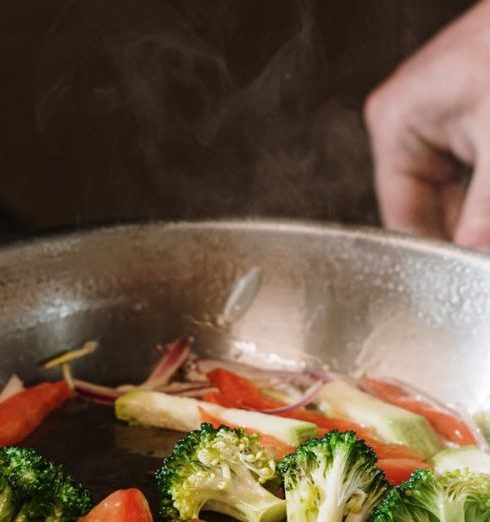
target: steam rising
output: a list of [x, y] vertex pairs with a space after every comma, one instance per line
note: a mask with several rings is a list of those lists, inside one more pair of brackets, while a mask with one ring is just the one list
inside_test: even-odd
[[[390, 7], [392, 0], [354, 1], [334, 9], [314, 0], [273, 2], [210, 0], [206, 2], [187, 0], [177, 2], [149, 0], [140, 1], [72, 1], [50, 33], [43, 50], [37, 85], [37, 121], [48, 145], [64, 167], [79, 180], [67, 198], [84, 198], [78, 217], [82, 222], [132, 218], [187, 218], [225, 216], [286, 216], [374, 223], [376, 214], [371, 185], [368, 147], [360, 116], [363, 95], [372, 82], [362, 67], [370, 61], [374, 76], [380, 48], [384, 49], [389, 67], [397, 61], [399, 52], [378, 37], [370, 19]], [[55, 207], [49, 219], [60, 220]], [[369, 38], [374, 44], [367, 45], [361, 38]]]

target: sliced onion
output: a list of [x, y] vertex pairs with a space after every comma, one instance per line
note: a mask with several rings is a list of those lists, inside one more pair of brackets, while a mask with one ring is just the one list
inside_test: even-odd
[[190, 339], [188, 337], [177, 339], [168, 345], [168, 351], [164, 355], [160, 361], [155, 367], [147, 379], [138, 387], [142, 389], [152, 390], [168, 383], [170, 379], [182, 365], [183, 365], [190, 353]]
[[359, 387], [358, 381], [350, 375], [336, 372], [326, 369], [315, 371], [307, 371], [306, 373], [312, 378], [316, 380], [320, 380], [324, 383], [340, 380], [350, 384], [355, 387]]
[[[125, 394], [127, 390], [119, 388], [112, 388], [99, 385], [77, 379], [74, 379], [74, 388], [77, 394], [83, 399], [100, 404], [113, 405], [116, 399]], [[211, 391], [216, 391], [215, 388], [210, 387], [208, 383], [189, 383], [175, 382], [162, 387], [154, 391], [158, 391], [173, 395], [192, 397], [201, 397]], [[138, 389], [136, 386], [131, 389]]]
[[0, 403], [11, 397], [21, 392], [25, 389], [24, 385], [21, 379], [14, 373], [9, 379], [0, 394]]
[[281, 401], [289, 404], [300, 401], [304, 395], [304, 391], [302, 391], [289, 383], [285, 382], [279, 382], [276, 380], [272, 380], [264, 386], [259, 386], [262, 393], [270, 397], [275, 398]]
[[154, 391], [162, 392], [171, 395], [185, 396], [190, 397], [202, 397], [207, 393], [213, 391], [217, 391], [217, 389], [210, 386], [209, 382], [197, 382], [193, 383], [183, 382], [173, 382], [165, 386], [160, 387]]
[[194, 383], [182, 382], [173, 382], [163, 386], [159, 387], [154, 390], [159, 391], [169, 394], [174, 394], [179, 395], [184, 392], [206, 389], [208, 390], [211, 388], [209, 382], [198, 382]]
[[118, 397], [122, 396], [125, 393], [116, 389], [95, 384], [85, 381], [77, 379], [74, 379], [74, 388], [77, 394], [83, 398], [95, 402], [107, 404], [113, 404]]
[[193, 389], [189, 388], [188, 390], [183, 390], [178, 393], [179, 396], [183, 397], [187, 397], [200, 398], [204, 396], [209, 392], [215, 392], [219, 391], [215, 388], [209, 386], [207, 387]]
[[309, 387], [300, 400], [294, 403], [272, 409], [260, 410], [262, 413], [273, 414], [280, 414], [287, 413], [293, 410], [305, 407], [309, 404], [314, 401], [321, 389], [324, 384], [324, 380], [319, 380]]

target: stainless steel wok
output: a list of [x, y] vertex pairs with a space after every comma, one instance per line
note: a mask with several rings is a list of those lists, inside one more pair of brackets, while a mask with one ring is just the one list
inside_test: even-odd
[[[198, 350], [213, 349], [225, 357], [245, 356], [259, 364], [300, 362], [301, 353], [319, 356], [337, 370], [367, 369], [407, 381], [448, 402], [460, 402], [474, 410], [490, 393], [490, 257], [437, 243], [421, 241], [369, 230], [274, 222], [214, 222], [208, 223], [158, 224], [110, 228], [6, 248], [0, 251], [0, 317], [1, 353], [0, 384], [14, 371], [29, 382], [58, 377], [55, 372], [41, 371], [36, 363], [46, 356], [94, 338], [100, 340], [99, 352], [73, 365], [77, 376], [108, 384], [142, 380], [155, 357], [154, 344], [193, 332]], [[122, 426], [113, 420], [112, 410], [73, 402], [51, 418], [25, 443], [66, 464], [70, 471], [100, 496], [118, 487], [139, 486], [154, 498], [151, 473], [178, 434], [155, 430]], [[263, 284], [250, 310], [232, 329], [231, 336], [243, 343], [201, 335], [200, 324], [220, 311], [234, 282], [252, 266], [262, 269]]]

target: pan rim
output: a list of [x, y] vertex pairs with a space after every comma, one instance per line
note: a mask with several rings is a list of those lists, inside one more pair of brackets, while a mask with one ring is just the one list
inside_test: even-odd
[[379, 244], [443, 258], [454, 259], [490, 270], [490, 254], [462, 247], [446, 241], [404, 234], [379, 227], [347, 224], [314, 220], [274, 218], [240, 218], [236, 219], [185, 220], [164, 221], [160, 220], [101, 225], [65, 231], [57, 231], [32, 238], [15, 240], [0, 246], [0, 258], [13, 254], [49, 251], [54, 247], [60, 251], [93, 239], [130, 234], [145, 233], [150, 235], [155, 230], [180, 231], [200, 231], [271, 232], [278, 232], [282, 234], [303, 234], [318, 237], [365, 241], [374, 244]]

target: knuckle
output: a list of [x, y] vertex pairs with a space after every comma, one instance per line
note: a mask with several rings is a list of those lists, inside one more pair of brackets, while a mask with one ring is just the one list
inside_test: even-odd
[[381, 86], [368, 95], [364, 107], [364, 118], [368, 128], [372, 132], [377, 132], [388, 126], [391, 126], [397, 119], [397, 104], [391, 95], [389, 87], [385, 86]]

